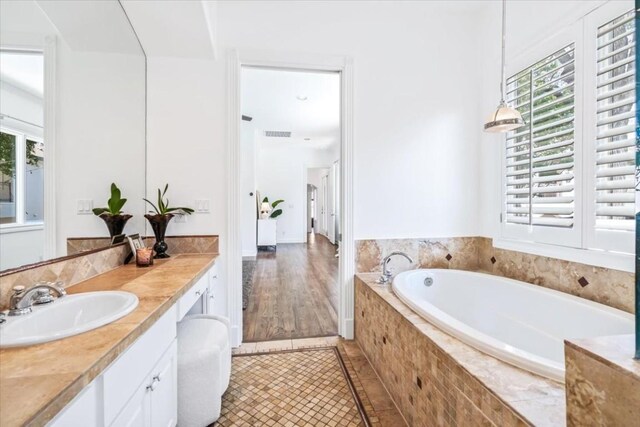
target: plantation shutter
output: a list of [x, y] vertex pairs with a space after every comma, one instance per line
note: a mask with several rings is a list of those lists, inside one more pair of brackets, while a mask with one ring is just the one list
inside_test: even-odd
[[633, 10], [598, 28], [597, 49], [597, 86], [596, 109], [597, 113], [595, 151], [595, 199], [596, 229], [607, 230], [633, 230], [635, 211], [635, 124], [635, 41], [634, 12]]
[[569, 228], [573, 226], [575, 209], [574, 190], [575, 82], [575, 46], [573, 43], [507, 79], [507, 102], [521, 112], [526, 125], [508, 134], [506, 144], [506, 177], [506, 223]]

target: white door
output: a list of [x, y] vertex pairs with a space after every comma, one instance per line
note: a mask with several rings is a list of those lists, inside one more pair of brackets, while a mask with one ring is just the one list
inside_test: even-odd
[[321, 233], [326, 236], [328, 236], [328, 222], [327, 218], [328, 214], [328, 175], [322, 176], [322, 195], [321, 218]]
[[334, 229], [335, 237], [336, 241], [340, 239], [341, 228], [340, 219], [340, 200], [341, 196], [340, 191], [340, 161], [336, 161], [333, 166], [334, 172], [334, 225]]
[[328, 222], [328, 233], [327, 235], [332, 244], [336, 244], [336, 237], [335, 218], [336, 214], [335, 209], [335, 177], [336, 179], [335, 171], [336, 167], [334, 163], [329, 171], [328, 178]]

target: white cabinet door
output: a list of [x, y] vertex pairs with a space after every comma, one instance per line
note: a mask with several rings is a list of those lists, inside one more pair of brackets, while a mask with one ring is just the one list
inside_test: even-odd
[[258, 219], [258, 246], [275, 246], [277, 243], [277, 219]]
[[169, 349], [153, 370], [151, 381], [155, 385], [151, 393], [151, 425], [154, 427], [174, 427], [177, 423], [177, 345], [175, 340]]
[[114, 427], [151, 427], [151, 394], [150, 385], [145, 381], [136, 391], [127, 403], [122, 411], [110, 426]]
[[102, 411], [101, 393], [102, 385], [101, 377], [98, 377], [77, 396], [52, 420], [48, 423], [48, 427], [84, 427], [99, 426], [103, 424], [100, 418]]

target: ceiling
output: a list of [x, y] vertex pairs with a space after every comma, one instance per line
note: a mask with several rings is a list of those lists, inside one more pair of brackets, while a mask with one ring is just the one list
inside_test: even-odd
[[298, 144], [324, 149], [338, 143], [340, 135], [340, 73], [295, 71], [244, 67], [242, 71], [241, 84], [242, 89], [241, 106], [243, 115], [252, 117], [251, 126], [264, 134], [264, 131], [292, 131], [291, 138], [262, 138], [264, 142]]
[[217, 6], [215, 1], [199, 0], [182, 1], [178, 0], [149, 1], [145, 0], [122, 0], [121, 2], [138, 36], [147, 56], [152, 57], [165, 57], [215, 59], [216, 50], [215, 35]]

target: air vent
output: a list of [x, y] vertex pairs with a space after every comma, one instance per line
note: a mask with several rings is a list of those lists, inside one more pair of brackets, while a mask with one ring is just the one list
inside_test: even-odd
[[288, 138], [290, 138], [292, 132], [290, 131], [265, 131], [265, 136], [268, 137]]

